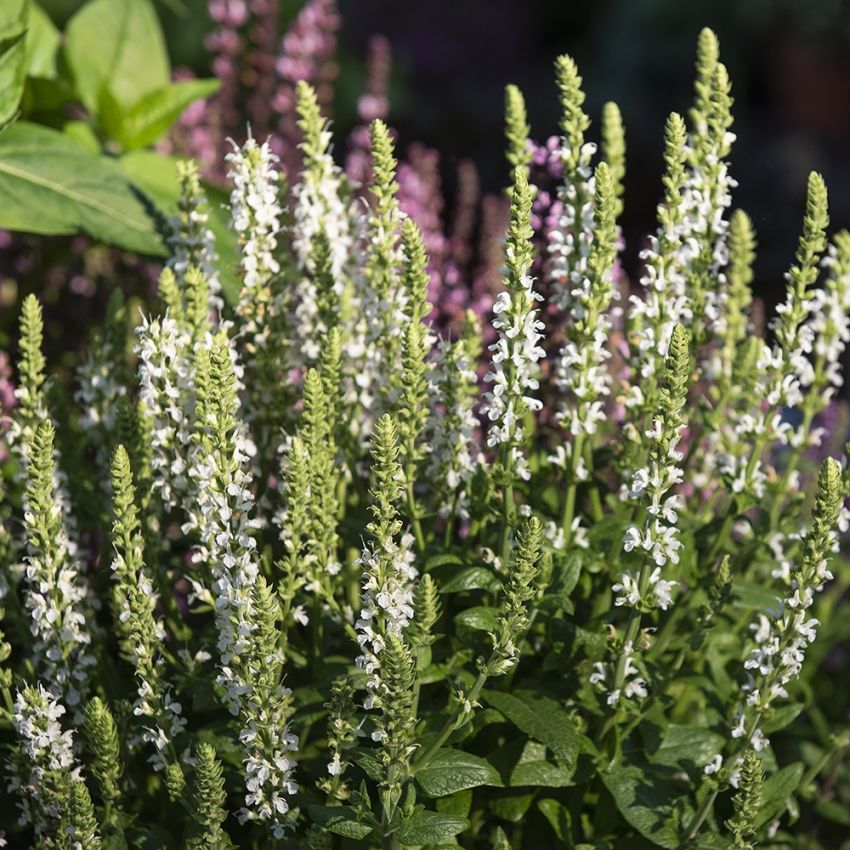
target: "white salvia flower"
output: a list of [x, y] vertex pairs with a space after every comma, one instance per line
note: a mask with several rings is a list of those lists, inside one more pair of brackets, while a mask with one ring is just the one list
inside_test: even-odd
[[231, 224], [240, 242], [243, 285], [236, 311], [241, 320], [240, 333], [251, 348], [263, 348], [267, 343], [271, 315], [281, 308], [272, 289], [272, 283], [281, 271], [276, 257], [277, 237], [281, 227], [282, 210], [279, 198], [279, 172], [276, 168], [278, 157], [270, 150], [268, 142], [260, 145], [250, 136], [242, 147], [232, 143], [234, 150], [225, 156], [230, 165], [228, 177], [233, 183], [230, 199]]
[[682, 196], [685, 181], [686, 135], [685, 125], [680, 116], [674, 113], [668, 120], [665, 130], [665, 157], [666, 165], [664, 202], [658, 206], [658, 227], [655, 235], [649, 238], [649, 245], [639, 254], [644, 264], [640, 281], [643, 293], [629, 296], [631, 307], [628, 318], [629, 362], [635, 380], [625, 397], [626, 408], [634, 408], [632, 422], [639, 422], [646, 413], [652, 413], [656, 404], [660, 380], [673, 328], [678, 322], [688, 326], [693, 316], [685, 277], [698, 247], [689, 234], [684, 222], [685, 212]]
[[592, 161], [597, 149], [594, 143], [582, 143], [576, 152], [571, 149], [567, 139], [562, 137], [562, 148], [557, 152], [565, 163], [575, 161], [575, 168], [565, 169], [564, 184], [558, 189], [558, 197], [562, 204], [562, 211], [556, 226], [547, 234], [549, 259], [548, 268], [549, 278], [553, 284], [553, 300], [560, 310], [569, 313], [575, 300], [574, 290], [580, 289], [587, 273], [587, 263], [593, 238], [593, 201], [595, 188]]
[[208, 225], [209, 219], [207, 203], [199, 178], [196, 164], [192, 161], [182, 161], [177, 164], [181, 187], [181, 194], [177, 213], [167, 220], [168, 234], [165, 239], [171, 255], [165, 265], [173, 271], [178, 284], [185, 284], [186, 274], [190, 267], [198, 269], [203, 275], [208, 286], [211, 312], [220, 313], [223, 306], [221, 295], [221, 283], [218, 271], [219, 257], [215, 247], [215, 237]]
[[196, 488], [196, 514], [187, 524], [196, 529], [201, 541], [195, 558], [209, 570], [218, 636], [219, 672], [217, 679], [226, 706], [242, 723], [240, 735], [246, 770], [246, 807], [238, 813], [240, 821], [255, 820], [267, 821], [275, 837], [282, 836], [287, 826], [288, 799], [296, 792], [294, 753], [299, 743], [288, 727], [289, 692], [275, 683], [264, 685], [271, 659], [256, 657], [255, 633], [258, 626], [254, 598], [260, 574], [256, 540], [253, 535], [258, 523], [252, 517], [254, 501], [249, 472], [252, 446], [246, 439], [237, 417], [239, 405], [232, 347], [219, 335], [211, 353], [207, 399], [198, 412], [198, 445], [190, 472]]
[[80, 769], [75, 760], [73, 734], [71, 730], [62, 730], [60, 720], [66, 710], [63, 704], [40, 684], [29, 686], [18, 692], [14, 705], [13, 722], [18, 740], [18, 748], [9, 763], [12, 776], [7, 790], [18, 792], [21, 824], [33, 826], [37, 838], [46, 839], [54, 837], [65, 803], [66, 783], [80, 778]]
[[167, 315], [152, 319], [143, 318], [142, 323], [137, 329], [138, 342], [135, 349], [139, 359], [139, 376], [140, 398], [151, 421], [151, 456], [152, 487], [167, 512], [182, 503], [190, 492], [189, 472], [194, 414], [194, 391], [192, 339], [189, 330]]
[[721, 754], [716, 754], [704, 767], [704, 775], [711, 775], [719, 772], [723, 764], [723, 758]]
[[136, 675], [137, 695], [133, 705], [133, 715], [145, 719], [139, 739], [154, 749], [149, 759], [155, 771], [163, 770], [169, 762], [167, 748], [185, 728], [186, 720], [182, 715], [182, 706], [173, 698], [171, 689], [164, 677], [164, 660], [161, 652], [166, 636], [163, 622], [154, 615], [160, 599], [144, 565], [144, 547], [138, 512], [135, 505], [136, 494], [129, 459], [122, 445], [116, 452], [112, 465], [112, 478], [114, 514], [113, 537], [115, 552], [111, 565], [112, 577], [116, 583], [114, 597], [119, 624], [118, 631], [124, 642], [124, 652], [129, 651]]
[[363, 568], [364, 575], [361, 613], [355, 625], [362, 653], [355, 662], [368, 673], [367, 686], [368, 693], [363, 706], [368, 710], [380, 707], [381, 682], [380, 677], [380, 654], [384, 648], [387, 635], [401, 636], [413, 618], [413, 589], [417, 571], [414, 566], [414, 536], [405, 532], [397, 544], [391, 535], [375, 542], [373, 547], [365, 546], [358, 562]]
[[799, 677], [808, 647], [816, 639], [818, 620], [808, 615], [816, 594], [834, 577], [828, 567], [830, 555], [837, 549], [836, 527], [842, 496], [839, 465], [829, 459], [821, 469], [811, 528], [806, 536], [803, 547], [802, 565], [793, 572], [790, 588], [777, 611], [759, 615], [751, 627], [755, 644], [744, 663], [744, 668], [751, 674], [742, 689], [747, 695], [744, 705], [737, 715], [737, 722], [731, 733], [733, 738], [744, 738], [757, 750], [763, 750], [769, 743], [760, 728], [760, 721], [775, 700], [788, 698], [787, 686]]
[[320, 316], [315, 279], [316, 272], [314, 252], [317, 238], [325, 238], [328, 252], [329, 268], [338, 307], [344, 296], [351, 299], [350, 264], [354, 240], [350, 202], [346, 197], [349, 192], [344, 172], [334, 162], [331, 152], [332, 136], [329, 125], [320, 114], [314, 90], [305, 84], [298, 84], [300, 125], [304, 139], [301, 146], [305, 163], [300, 182], [293, 187], [293, 207], [292, 244], [298, 277], [293, 290], [292, 333], [296, 362], [314, 366], [320, 355], [321, 342], [328, 330]]
[[87, 588], [80, 575], [81, 567], [70, 547], [62, 509], [58, 501], [55, 480], [54, 429], [49, 420], [40, 425], [29, 453], [28, 480], [25, 501], [26, 552], [24, 578], [24, 603], [29, 613], [30, 629], [34, 639], [32, 648], [36, 669], [41, 671], [49, 689], [77, 712], [88, 689], [89, 670], [96, 662], [90, 651], [91, 638], [87, 625]]
[[824, 288], [816, 291], [812, 294], [808, 325], [814, 336], [812, 351], [815, 358], [815, 368], [801, 376], [801, 383], [820, 394], [820, 405], [824, 408], [842, 385], [841, 357], [850, 339], [850, 235], [845, 231], [836, 236], [822, 262], [828, 273]]
[[[371, 197], [366, 218], [355, 223], [361, 240], [362, 261], [357, 264], [361, 271], [353, 275], [355, 306], [362, 314], [362, 322], [355, 325], [351, 341], [362, 365], [354, 379], [353, 390], [365, 413], [363, 436], [367, 436], [381, 410], [389, 407], [394, 393], [393, 375], [396, 370], [407, 325], [407, 295], [402, 276], [404, 257], [401, 234], [405, 213], [400, 209], [396, 193], [396, 161], [389, 129], [382, 121], [374, 121], [371, 127], [372, 167]], [[362, 343], [362, 352], [356, 351]]]
[[511, 207], [511, 221], [506, 244], [506, 290], [499, 294], [493, 307], [493, 327], [499, 337], [490, 347], [492, 368], [484, 377], [492, 387], [485, 395], [485, 402], [481, 409], [491, 423], [486, 442], [490, 448], [502, 447], [505, 453], [506, 467], [524, 481], [531, 477], [522, 447], [523, 437], [523, 418], [528, 411], [536, 412], [542, 408], [542, 402], [531, 394], [539, 389], [538, 363], [546, 354], [541, 346], [543, 323], [539, 320], [536, 305], [543, 297], [533, 289], [534, 280], [529, 273], [532, 261], [530, 216], [531, 194], [524, 171], [516, 168]]
[[607, 345], [612, 322], [608, 313], [614, 293], [612, 282], [616, 253], [615, 192], [610, 170], [603, 162], [595, 174], [592, 216], [593, 231], [592, 240], [581, 276], [571, 280], [569, 309], [566, 315], [565, 342], [559, 354], [556, 369], [556, 384], [565, 397], [557, 415], [558, 420], [563, 423], [571, 438], [571, 471], [576, 468], [582, 454], [580, 439], [595, 434], [598, 424], [605, 419], [604, 400], [610, 391], [610, 376], [607, 362], [610, 357]]
[[589, 678], [590, 683], [594, 685], [600, 690], [606, 693], [606, 704], [611, 707], [618, 705], [621, 699], [644, 699], [648, 694], [647, 684], [644, 678], [639, 675], [639, 670], [634, 661], [634, 647], [632, 641], [626, 641], [621, 649], [623, 672], [622, 683], [621, 687], [615, 687], [613, 668], [603, 662], [595, 662], [594, 671]]
[[125, 355], [124, 346], [126, 341], [123, 335], [116, 337], [116, 331], [124, 329], [119, 324], [119, 328], [108, 327], [106, 333], [94, 339], [88, 353], [76, 369], [77, 387], [73, 397], [80, 409], [80, 424], [95, 448], [97, 466], [107, 487], [109, 483], [109, 447], [113, 445], [120, 401], [127, 393], [126, 388], [118, 378], [120, 371], [115, 367]]
[[468, 516], [468, 485], [480, 461], [475, 456], [474, 439], [478, 423], [473, 410], [473, 401], [477, 388], [477, 375], [470, 363], [466, 345], [462, 339], [454, 343], [442, 340], [438, 344], [439, 357], [436, 363], [432, 380], [434, 388], [431, 417], [427, 427], [431, 452], [427, 476], [440, 496], [438, 515], [445, 517], [456, 515], [463, 518]]
[[[398, 460], [399, 449], [394, 422], [389, 415], [385, 415], [377, 422], [372, 438], [372, 475], [374, 483], [371, 490], [373, 519], [366, 527], [371, 541], [364, 544], [359, 563], [363, 570], [363, 578], [360, 615], [355, 624], [357, 639], [361, 652], [355, 663], [367, 673], [364, 709], [380, 709], [387, 687], [381, 675], [382, 657], [389, 638], [401, 638], [414, 616], [414, 583], [417, 573], [414, 563], [414, 536], [408, 532], [403, 532], [397, 506], [402, 494], [404, 475]], [[382, 740], [388, 732], [378, 724], [373, 736], [373, 740]]]

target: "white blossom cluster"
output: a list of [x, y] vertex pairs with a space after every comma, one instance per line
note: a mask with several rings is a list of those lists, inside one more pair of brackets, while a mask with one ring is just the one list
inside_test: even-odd
[[[552, 301], [568, 318], [575, 299], [587, 274], [587, 263], [593, 238], [593, 221], [594, 177], [591, 163], [597, 150], [596, 143], [586, 142], [581, 145], [574, 173], [565, 173], [565, 182], [557, 191], [562, 208], [556, 224], [547, 234], [549, 259], [548, 275], [553, 285]], [[566, 139], [562, 137], [560, 149], [556, 153], [565, 162], [572, 158]]]
[[151, 421], [151, 465], [154, 491], [166, 510], [171, 510], [185, 501], [190, 492], [189, 468], [191, 455], [195, 397], [191, 338], [186, 328], [166, 314], [156, 318], [144, 318], [137, 331], [136, 353], [139, 359], [139, 396]]
[[[347, 292], [347, 281], [354, 238], [350, 209], [344, 198], [345, 173], [334, 163], [330, 150], [331, 133], [326, 125], [320, 134], [322, 149], [312, 154], [302, 175], [302, 179], [293, 189], [292, 245], [299, 275], [293, 290], [293, 315], [292, 338], [295, 344], [295, 357], [313, 365], [319, 359], [321, 342], [328, 330], [319, 320], [316, 287], [314, 281], [315, 268], [312, 256], [315, 238], [322, 232], [329, 244], [334, 290], [340, 301]], [[347, 313], [354, 305], [348, 304]]]
[[[634, 335], [636, 342], [635, 368], [642, 379], [650, 381], [660, 373], [667, 355], [669, 342], [673, 327], [678, 323], [687, 325], [692, 317], [690, 300], [687, 294], [684, 268], [678, 260], [681, 252], [682, 227], [675, 227], [673, 232], [662, 232], [650, 237], [648, 246], [639, 253], [644, 265], [640, 281], [644, 295], [632, 294], [629, 298], [631, 305], [629, 319], [637, 325]], [[633, 383], [625, 400], [627, 406], [643, 406], [644, 394], [640, 383]]]
[[168, 221], [168, 234], [165, 240], [171, 255], [165, 265], [173, 271], [178, 282], [185, 282], [186, 274], [190, 267], [197, 268], [203, 275], [209, 289], [211, 308], [219, 313], [223, 305], [219, 272], [219, 256], [215, 246], [215, 237], [209, 226], [209, 214], [194, 162], [186, 161], [178, 164], [182, 187], [179, 209]]
[[[750, 446], [778, 445], [795, 445], [796, 441], [807, 436], [802, 430], [796, 431], [783, 416], [782, 409], [798, 407], [805, 399], [801, 388], [814, 380], [814, 371], [810, 358], [816, 334], [810, 324], [788, 323], [788, 347], [759, 340], [761, 351], [755, 367], [763, 378], [764, 405], [732, 412], [724, 431], [726, 449], [717, 459], [718, 470], [725, 476], [733, 493], [747, 493], [757, 498], [763, 497], [768, 477], [760, 451], [751, 451]], [[780, 318], [800, 306], [809, 315], [815, 299], [807, 298], [798, 306], [790, 286], [787, 299], [776, 308]]]
[[[824, 511], [823, 506], [831, 495], [827, 486], [825, 500], [816, 502], [814, 522], [803, 543], [803, 566], [794, 571], [789, 587], [777, 610], [758, 614], [750, 629], [755, 644], [743, 665], [748, 675], [742, 689], [748, 696], [736, 715], [730, 737], [761, 752], [770, 743], [760, 727], [761, 720], [776, 700], [789, 698], [787, 686], [799, 677], [808, 647], [816, 639], [819, 620], [809, 615], [816, 596], [834, 576], [829, 567], [829, 560], [839, 547], [837, 530], [845, 530], [848, 526], [848, 511], [838, 503], [835, 508], [837, 524], [830, 521], [828, 506]], [[820, 480], [829, 482], [830, 472], [836, 489], [839, 474], [837, 462], [827, 461], [831, 466]], [[716, 772], [722, 763], [722, 757], [717, 757], [705, 769], [706, 773]]]
[[535, 303], [544, 300], [533, 288], [534, 279], [526, 271], [520, 276], [518, 289], [504, 291], [499, 294], [493, 307], [494, 316], [492, 325], [498, 334], [497, 340], [490, 346], [492, 369], [484, 377], [493, 386], [485, 395], [485, 402], [481, 409], [492, 424], [488, 431], [487, 444], [491, 448], [506, 444], [509, 448], [513, 471], [522, 479], [529, 480], [530, 474], [525, 456], [521, 448], [515, 443], [525, 410], [536, 412], [542, 409], [542, 402], [530, 394], [539, 389], [538, 362], [544, 358], [546, 352], [540, 345], [544, 323], [539, 320]]
[[196, 512], [183, 527], [187, 530], [196, 530], [200, 539], [195, 561], [207, 567], [211, 577], [211, 596], [215, 610], [220, 666], [217, 682], [223, 691], [225, 706], [242, 721], [240, 740], [243, 745], [246, 776], [246, 806], [240, 813], [240, 820], [268, 820], [275, 835], [281, 837], [286, 829], [285, 816], [289, 809], [289, 799], [297, 787], [293, 777], [294, 763], [291, 755], [297, 748], [297, 740], [288, 727], [284, 689], [280, 688], [279, 699], [270, 705], [256, 694], [253, 684], [262, 673], [266, 660], [255, 656], [252, 636], [256, 628], [252, 596], [259, 576], [259, 566], [254, 533], [259, 521], [251, 518], [254, 506], [249, 469], [252, 447], [235, 421], [229, 440], [217, 441], [214, 435], [215, 421], [201, 421], [198, 426], [212, 430], [213, 436], [195, 455], [190, 473], [197, 488]]
[[634, 647], [632, 641], [626, 641], [621, 650], [623, 658], [624, 670], [623, 682], [621, 688], [613, 687], [612, 676], [613, 668], [604, 662], [596, 662], [589, 678], [590, 683], [597, 687], [607, 691], [606, 702], [608, 706], [616, 706], [622, 698], [627, 700], [647, 698], [648, 692], [646, 680], [640, 675], [634, 660]]
[[[572, 437], [595, 434], [599, 424], [605, 420], [604, 399], [610, 392], [611, 374], [606, 364], [611, 355], [607, 348], [611, 325], [610, 317], [604, 313], [598, 315], [593, 328], [585, 327], [590, 314], [585, 305], [591, 294], [592, 283], [585, 277], [582, 282], [573, 292], [575, 300], [571, 308], [571, 322], [581, 326], [582, 330], [564, 344], [559, 353], [555, 373], [557, 387], [570, 398], [559, 407], [556, 417], [566, 428]], [[603, 283], [609, 293], [607, 297], [610, 301], [611, 279], [609, 273]], [[572, 336], [569, 326], [566, 335]]]
[[136, 541], [135, 560], [140, 566], [137, 572], [129, 565], [123, 553], [117, 549], [111, 565], [112, 576], [122, 591], [116, 594], [119, 606], [118, 619], [128, 629], [137, 683], [136, 697], [132, 707], [134, 716], [144, 719], [139, 739], [153, 748], [149, 761], [156, 771], [164, 770], [169, 762], [168, 749], [185, 728], [187, 722], [182, 712], [182, 705], [173, 697], [171, 688], [163, 678], [164, 664], [160, 649], [167, 636], [162, 620], [155, 617], [159, 596], [143, 565], [140, 539]]
[[116, 361], [121, 356], [104, 340], [97, 340], [76, 370], [77, 387], [73, 397], [80, 410], [80, 425], [90, 436], [95, 446], [97, 464], [104, 481], [108, 481], [109, 457], [109, 434], [115, 433], [120, 400], [126, 396], [126, 388], [116, 373]]
[[[357, 659], [356, 664], [367, 673], [367, 695], [363, 706], [368, 710], [380, 708], [383, 691], [380, 656], [385, 646], [385, 638], [390, 635], [401, 636], [414, 617], [413, 600], [414, 581], [418, 573], [414, 565], [414, 535], [404, 532], [397, 543], [391, 532], [384, 539], [374, 541], [372, 546], [364, 546], [359, 563], [363, 568], [363, 591], [361, 613], [355, 625], [362, 653]], [[372, 734], [374, 740], [382, 740], [386, 733], [378, 727]]]
[[65, 706], [40, 683], [18, 691], [14, 705], [13, 722], [18, 739], [18, 751], [9, 764], [11, 776], [7, 791], [17, 792], [21, 814], [19, 822], [23, 825], [32, 825], [38, 838], [50, 838], [64, 801], [60, 784], [63, 779], [79, 779], [81, 770], [76, 763], [72, 730], [62, 730], [60, 719], [66, 712]]
[[88, 690], [89, 671], [97, 663], [90, 651], [91, 636], [87, 623], [87, 588], [80, 575], [81, 567], [71, 548], [61, 506], [55, 499], [55, 488], [47, 508], [50, 513], [50, 541], [45, 541], [41, 530], [44, 518], [36, 516], [30, 506], [26, 506], [24, 515], [27, 537], [24, 578], [25, 582], [24, 601], [29, 614], [29, 626], [34, 639], [32, 648], [36, 669], [40, 670], [51, 691], [64, 699], [65, 703], [77, 712]]
[[280, 266], [276, 257], [282, 212], [279, 196], [279, 172], [276, 167], [279, 159], [270, 149], [268, 142], [259, 144], [250, 136], [241, 148], [233, 143], [234, 150], [225, 156], [230, 165], [227, 177], [234, 183], [230, 198], [231, 224], [240, 240], [243, 289], [236, 309], [243, 322], [242, 332], [252, 345], [261, 348], [266, 345], [270, 312], [280, 307], [270, 285], [280, 272]]
[[477, 381], [477, 375], [469, 359], [466, 346], [462, 340], [453, 343], [441, 339], [437, 345], [439, 355], [430, 381], [434, 388], [431, 419], [428, 426], [429, 441], [431, 449], [428, 471], [428, 478], [435, 482], [435, 491], [440, 494], [439, 515], [444, 516], [456, 515], [466, 519], [469, 503], [468, 485], [478, 465], [474, 444], [478, 422], [475, 416], [473, 404]]
[[[681, 465], [683, 455], [678, 446], [684, 425], [680, 425], [670, 434], [665, 434], [661, 419], [656, 419], [645, 435], [656, 451], [650, 450], [650, 459], [648, 465], [634, 471], [627, 496], [645, 507], [647, 517], [642, 529], [633, 524], [628, 528], [624, 538], [623, 547], [626, 552], [643, 551], [658, 567], [679, 563], [679, 551], [682, 547], [676, 526], [681, 500], [677, 494], [671, 494], [670, 490], [683, 481], [683, 472]], [[669, 586], [676, 583], [659, 581], [656, 585], [664, 588], [661, 596], [668, 596]]]
[[[738, 184], [730, 175], [726, 158], [735, 140], [735, 134], [727, 130], [722, 138], [703, 151], [704, 163], [693, 162], [688, 172], [682, 194], [683, 232], [680, 244], [680, 265], [688, 270], [700, 249], [708, 248], [710, 256], [707, 277], [712, 285], [704, 293], [703, 316], [700, 317], [714, 336], [721, 337], [725, 329], [726, 266], [728, 262], [727, 237], [730, 224], [725, 214], [731, 205], [731, 192]], [[692, 136], [688, 151], [692, 153], [696, 143]], [[685, 295], [680, 289], [676, 295]]]
[[[814, 334], [813, 353], [815, 360], [815, 374], [822, 373], [824, 385], [815, 387], [821, 392], [821, 403], [825, 407], [843, 384], [841, 359], [850, 339], [850, 252], [850, 240], [845, 233], [839, 235], [837, 242], [829, 245], [827, 254], [821, 264], [829, 271], [824, 286], [812, 294], [808, 326]], [[815, 376], [808, 372], [800, 376], [802, 385], [810, 388]]]

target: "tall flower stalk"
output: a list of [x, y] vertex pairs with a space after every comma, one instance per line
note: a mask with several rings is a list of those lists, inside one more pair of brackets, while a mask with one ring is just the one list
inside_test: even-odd
[[542, 296], [534, 290], [531, 269], [533, 255], [530, 238], [531, 191], [524, 170], [516, 168], [511, 197], [511, 214], [505, 249], [506, 271], [503, 290], [494, 304], [492, 324], [498, 335], [496, 341], [490, 346], [492, 369], [484, 377], [490, 385], [481, 410], [491, 422], [487, 434], [487, 446], [498, 450], [498, 478], [502, 491], [502, 526], [501, 555], [506, 561], [510, 548], [510, 537], [516, 522], [516, 508], [514, 500], [514, 486], [516, 479], [525, 481], [531, 478], [524, 447], [527, 436], [524, 423], [527, 413], [541, 410], [542, 402], [532, 394], [539, 388], [538, 363], [546, 354], [541, 346], [543, 323], [538, 317], [537, 302], [542, 301]]

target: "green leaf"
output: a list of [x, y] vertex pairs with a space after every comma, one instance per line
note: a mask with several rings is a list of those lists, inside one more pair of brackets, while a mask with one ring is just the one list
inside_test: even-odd
[[732, 585], [732, 597], [739, 606], [749, 609], [765, 612], [778, 609], [780, 605], [778, 597], [772, 590], [758, 583], [736, 578]]
[[491, 571], [484, 567], [478, 566], [465, 569], [457, 573], [441, 587], [441, 593], [447, 594], [479, 589], [495, 592], [501, 588], [501, 582]]
[[770, 822], [784, 810], [790, 798], [798, 786], [804, 771], [804, 765], [801, 761], [780, 769], [765, 781], [762, 794], [762, 807], [756, 820], [756, 826], [760, 827]]
[[463, 559], [457, 555], [452, 553], [443, 553], [432, 556], [425, 561], [424, 570], [426, 572], [438, 567], [448, 565], [458, 565], [463, 563]]
[[33, 0], [30, 5], [30, 9], [26, 45], [27, 63], [26, 72], [27, 76], [53, 80], [57, 77], [57, 56], [60, 44], [60, 33], [49, 17], [39, 5]]
[[27, 31], [29, 16], [29, 0], [4, 0], [0, 5], [0, 128], [13, 120], [17, 114], [24, 88], [27, 62]]
[[569, 765], [574, 765], [580, 743], [579, 736], [573, 724], [572, 716], [561, 708], [555, 700], [526, 691], [517, 691], [509, 693], [486, 690], [481, 694], [484, 700], [503, 714], [519, 729], [533, 739], [547, 746], [557, 758]]
[[215, 79], [208, 80], [189, 80], [170, 84], [146, 95], [128, 110], [122, 113], [118, 110], [108, 112], [104, 117], [104, 126], [108, 135], [129, 150], [133, 150], [145, 147], [162, 137], [188, 106], [195, 101], [211, 96], [220, 87], [220, 81]]
[[170, 68], [162, 32], [156, 13], [150, 0], [90, 0], [73, 17], [67, 25], [65, 51], [68, 63], [74, 77], [79, 98], [92, 114], [97, 115], [105, 92], [126, 108], [134, 105], [148, 94], [168, 85]]
[[357, 820], [354, 809], [343, 806], [329, 806], [313, 805], [308, 808], [309, 814], [312, 820], [332, 833], [357, 840], [363, 839], [372, 832], [372, 827]]
[[[170, 216], [176, 211], [179, 198], [179, 185], [177, 173], [177, 160], [151, 151], [135, 151], [120, 157], [117, 161], [120, 167], [138, 189], [153, 202], [161, 215]], [[219, 273], [225, 297], [231, 303], [235, 303], [239, 290], [239, 280], [236, 273], [238, 263], [237, 243], [228, 223], [228, 215], [224, 208], [226, 198], [223, 192], [205, 185], [208, 198], [209, 226], [215, 238], [215, 246], [220, 256]]]
[[497, 623], [498, 613], [495, 609], [481, 606], [474, 606], [459, 613], [455, 618], [456, 625], [464, 626], [470, 629], [491, 632], [495, 631], [497, 627]]
[[405, 821], [397, 834], [399, 841], [404, 845], [419, 845], [436, 844], [453, 837], [461, 832], [469, 826], [469, 821], [465, 818], [429, 811], [418, 811]]
[[560, 841], [564, 842], [570, 839], [572, 819], [570, 813], [563, 804], [553, 799], [546, 799], [538, 801], [537, 808], [544, 816]]
[[525, 816], [534, 798], [534, 793], [524, 793], [514, 790], [501, 793], [488, 801], [488, 808], [498, 817], [512, 823], [518, 823]]
[[527, 741], [519, 760], [514, 766], [510, 774], [510, 786], [514, 787], [527, 786], [533, 786], [553, 788], [566, 787], [573, 784], [574, 768], [560, 762], [552, 762], [547, 759], [545, 745], [532, 741]]
[[165, 251], [143, 203], [116, 162], [108, 158], [94, 155], [65, 134], [26, 122], [18, 122], [0, 136], [0, 226], [12, 230], [44, 234], [72, 234], [82, 230], [102, 242], [141, 253], [163, 255]]
[[659, 846], [671, 850], [680, 846], [676, 814], [672, 804], [683, 796], [678, 788], [636, 765], [619, 763], [600, 771], [600, 776], [624, 819], [643, 836]]
[[796, 719], [805, 707], [803, 703], [792, 703], [771, 710], [761, 725], [762, 732], [768, 736], [786, 727]]
[[416, 780], [427, 796], [434, 797], [444, 797], [460, 791], [484, 785], [501, 786], [502, 782], [498, 771], [482, 758], [456, 750], [444, 749], [437, 753], [427, 766], [416, 772]]
[[723, 749], [725, 741], [724, 736], [699, 726], [670, 724], [659, 748], [653, 753], [649, 754], [650, 759], [657, 764], [678, 767], [691, 766], [701, 768]]
[[471, 809], [473, 794], [471, 789], [465, 789], [447, 797], [438, 798], [435, 802], [436, 810], [443, 814], [447, 814], [462, 817], [467, 817]]

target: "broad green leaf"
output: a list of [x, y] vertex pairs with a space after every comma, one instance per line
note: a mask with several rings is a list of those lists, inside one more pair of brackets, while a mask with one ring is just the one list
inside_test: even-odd
[[0, 5], [0, 128], [14, 119], [18, 111], [24, 88], [27, 63], [27, 31], [29, 16], [29, 0], [1, 0]]
[[421, 845], [436, 844], [452, 838], [468, 827], [469, 821], [465, 818], [429, 811], [418, 811], [404, 823], [398, 832], [397, 837], [403, 845]]
[[671, 850], [680, 846], [678, 819], [682, 812], [674, 808], [674, 803], [682, 798], [682, 789], [652, 774], [646, 765], [642, 768], [632, 764], [616, 764], [601, 771], [600, 776], [624, 819], [643, 836], [658, 846]]
[[498, 817], [512, 823], [517, 823], [524, 817], [530, 807], [534, 797], [534, 793], [524, 793], [514, 790], [500, 793], [488, 801], [488, 808]]
[[145, 147], [163, 136], [186, 108], [193, 102], [210, 96], [220, 87], [220, 81], [214, 80], [189, 80], [170, 84], [146, 95], [126, 112], [113, 115], [112, 119], [103, 123], [110, 138], [114, 139], [130, 151]]
[[142, 202], [117, 163], [109, 158], [94, 155], [64, 133], [25, 122], [18, 122], [0, 136], [0, 226], [8, 229], [43, 234], [71, 234], [83, 230], [99, 241], [141, 253], [161, 255], [165, 252]]
[[[169, 216], [176, 211], [179, 198], [179, 185], [177, 173], [177, 160], [151, 151], [135, 151], [120, 157], [117, 161], [124, 172], [130, 179], [155, 205], [162, 215]], [[205, 186], [208, 197], [209, 226], [215, 238], [215, 245], [220, 257], [219, 269], [224, 295], [233, 304], [238, 296], [239, 284], [236, 273], [237, 263], [237, 243], [228, 223], [228, 215], [224, 209], [225, 195], [219, 191]]]
[[568, 809], [561, 803], [553, 799], [546, 799], [538, 801], [537, 808], [544, 816], [560, 841], [566, 841], [570, 838], [572, 818]]
[[91, 113], [97, 115], [105, 92], [127, 109], [150, 93], [168, 85], [170, 68], [160, 24], [150, 0], [89, 0], [67, 25], [65, 51], [68, 63], [74, 77], [79, 98]]
[[723, 736], [699, 726], [671, 724], [668, 728], [660, 747], [648, 756], [656, 764], [678, 767], [690, 766], [700, 768], [709, 762], [713, 756], [722, 750], [725, 740]]
[[434, 797], [445, 797], [459, 791], [483, 785], [501, 786], [502, 782], [498, 771], [482, 758], [456, 750], [445, 749], [438, 752], [427, 766], [416, 772], [416, 780], [427, 796]]
[[756, 821], [756, 826], [761, 826], [771, 821], [784, 810], [789, 799], [796, 789], [804, 772], [804, 764], [799, 762], [782, 768], [765, 780], [762, 795], [762, 806]]
[[441, 587], [441, 593], [447, 594], [479, 589], [495, 592], [501, 588], [501, 582], [491, 571], [484, 567], [477, 566], [467, 568], [457, 573]]
[[779, 609], [779, 600], [776, 594], [770, 589], [758, 583], [738, 578], [733, 580], [732, 597], [737, 604], [745, 608], [765, 612]]
[[850, 808], [838, 800], [821, 800], [816, 803], [815, 808], [818, 814], [822, 817], [846, 827], [850, 828]]
[[574, 768], [557, 761], [553, 762], [546, 758], [546, 746], [534, 741], [527, 741], [519, 760], [512, 769], [509, 783], [511, 787], [534, 786], [553, 788], [566, 787], [572, 784]]
[[332, 833], [357, 840], [363, 839], [372, 832], [372, 827], [357, 820], [355, 811], [351, 807], [339, 806], [325, 806], [315, 805], [309, 807], [308, 811], [312, 820]]
[[766, 717], [761, 727], [764, 735], [770, 735], [786, 727], [796, 719], [805, 707], [803, 703], [794, 703], [781, 706], [770, 711]]
[[571, 715], [562, 708], [555, 700], [526, 691], [518, 691], [510, 693], [487, 690], [481, 695], [485, 702], [497, 709], [509, 719], [519, 730], [548, 747], [558, 759], [570, 765], [575, 763], [580, 743], [579, 736], [573, 724]]
[[467, 817], [471, 809], [473, 797], [473, 793], [471, 789], [465, 789], [449, 796], [436, 799], [435, 804], [437, 811], [443, 814], [447, 814], [460, 817]]
[[457, 555], [452, 553], [444, 553], [432, 556], [425, 562], [424, 571], [427, 572], [438, 567], [448, 565], [457, 565], [463, 563], [463, 559]]
[[497, 627], [498, 612], [494, 609], [481, 606], [476, 606], [464, 610], [455, 617], [455, 623], [471, 629], [489, 632], [493, 632]]
[[60, 33], [49, 17], [39, 5], [33, 0], [30, 5], [28, 28], [26, 39], [27, 64], [26, 71], [27, 76], [45, 79], [55, 79], [57, 75], [57, 56], [60, 44]]

